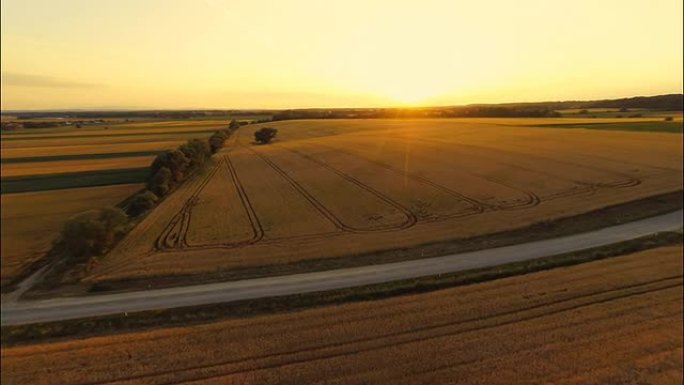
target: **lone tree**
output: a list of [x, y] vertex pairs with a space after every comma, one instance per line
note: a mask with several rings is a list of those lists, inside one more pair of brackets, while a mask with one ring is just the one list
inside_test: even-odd
[[277, 129], [268, 127], [264, 127], [254, 132], [254, 136], [257, 143], [263, 144], [267, 144], [268, 143], [275, 137], [277, 133]]

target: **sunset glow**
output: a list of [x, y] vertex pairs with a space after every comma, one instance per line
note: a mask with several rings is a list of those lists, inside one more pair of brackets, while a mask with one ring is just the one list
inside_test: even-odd
[[565, 2], [533, 0], [513, 1], [339, 1], [151, 0], [92, 1], [12, 0], [2, 1], [2, 109], [65, 108], [229, 108], [336, 107], [411, 105], [442, 105], [490, 102], [604, 98], [682, 92], [682, 0], [626, 1], [609, 0]]

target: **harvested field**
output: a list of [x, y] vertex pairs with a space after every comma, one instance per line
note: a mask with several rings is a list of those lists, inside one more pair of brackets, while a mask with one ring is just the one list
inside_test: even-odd
[[93, 145], [89, 144], [75, 145], [62, 145], [57, 142], [50, 146], [36, 147], [32, 147], [29, 143], [27, 146], [14, 148], [2, 149], [2, 160], [10, 158], [20, 158], [46, 156], [57, 156], [80, 155], [110, 153], [125, 153], [139, 151], [161, 151], [174, 148], [183, 143], [183, 140], [172, 140], [160, 139], [159, 141], [143, 142], [135, 142], [111, 144], [105, 144]]
[[310, 383], [475, 384], [545, 383], [566, 384], [679, 384], [682, 380], [682, 325], [683, 318], [682, 245], [658, 248], [596, 262], [434, 292], [271, 315], [221, 321], [208, 324], [2, 348], [2, 382], [39, 384], [174, 383], [306, 384]]
[[65, 220], [74, 214], [91, 209], [115, 205], [142, 187], [138, 184], [88, 188], [70, 189], [56, 191], [7, 194], [0, 195], [1, 210], [2, 214], [1, 247], [2, 262], [0, 275], [3, 283], [11, 279], [18, 274], [26, 267], [40, 258], [47, 252]]
[[106, 159], [93, 159], [71, 160], [51, 161], [16, 163], [2, 163], [1, 170], [3, 177], [30, 175], [40, 175], [62, 173], [100, 170], [104, 170], [145, 167], [150, 165], [155, 155], [147, 156], [110, 158]]
[[415, 247], [422, 244], [476, 236], [528, 226], [532, 224], [575, 215], [612, 205], [682, 189], [682, 134], [672, 133], [650, 133], [548, 128], [517, 126], [532, 119], [482, 119], [404, 120], [379, 119], [373, 120], [325, 120], [287, 121], [265, 124], [279, 129], [278, 139], [268, 146], [253, 146], [250, 134], [264, 124], [242, 127], [237, 140], [215, 157], [213, 169], [177, 191], [140, 224], [84, 280], [91, 282], [196, 274], [365, 254], [380, 250]]

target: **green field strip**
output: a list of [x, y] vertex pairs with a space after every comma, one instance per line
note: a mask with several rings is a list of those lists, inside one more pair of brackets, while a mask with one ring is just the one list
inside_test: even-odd
[[80, 172], [18, 176], [4, 177], [0, 179], [0, 193], [4, 194], [10, 193], [41, 191], [85, 187], [102, 186], [107, 185], [137, 183], [141, 183], [145, 182], [149, 174], [149, 167], [135, 168], [99, 170]]
[[2, 136], [0, 140], [5, 141], [37, 140], [66, 139], [95, 138], [124, 137], [147, 136], [169, 136], [189, 134], [203, 134], [216, 132], [218, 128], [205, 130], [176, 131], [166, 132], [149, 132], [131, 133], [109, 134], [93, 135], [89, 134], [85, 135], [45, 135], [26, 137], [18, 137], [20, 138]]
[[551, 124], [529, 125], [527, 127], [567, 128], [579, 128], [603, 130], [622, 131], [633, 131], [656, 132], [682, 133], [684, 128], [683, 122], [672, 122], [658, 121], [656, 122], [635, 122], [588, 123], [565, 123]]

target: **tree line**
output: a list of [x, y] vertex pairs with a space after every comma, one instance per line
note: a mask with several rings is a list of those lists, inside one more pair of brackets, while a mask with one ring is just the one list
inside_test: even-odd
[[240, 125], [234, 118], [226, 129], [217, 130], [207, 140], [191, 139], [174, 150], [168, 150], [159, 154], [150, 165], [150, 174], [145, 189], [127, 200], [122, 208], [110, 207], [86, 211], [69, 218], [64, 224], [55, 248], [72, 260], [82, 263], [93, 256], [102, 255], [133, 226], [131, 219], [139, 217], [157, 205], [160, 199], [170, 193], [191, 175], [199, 170], [209, 162], [212, 155], [219, 151], [230, 136]]

